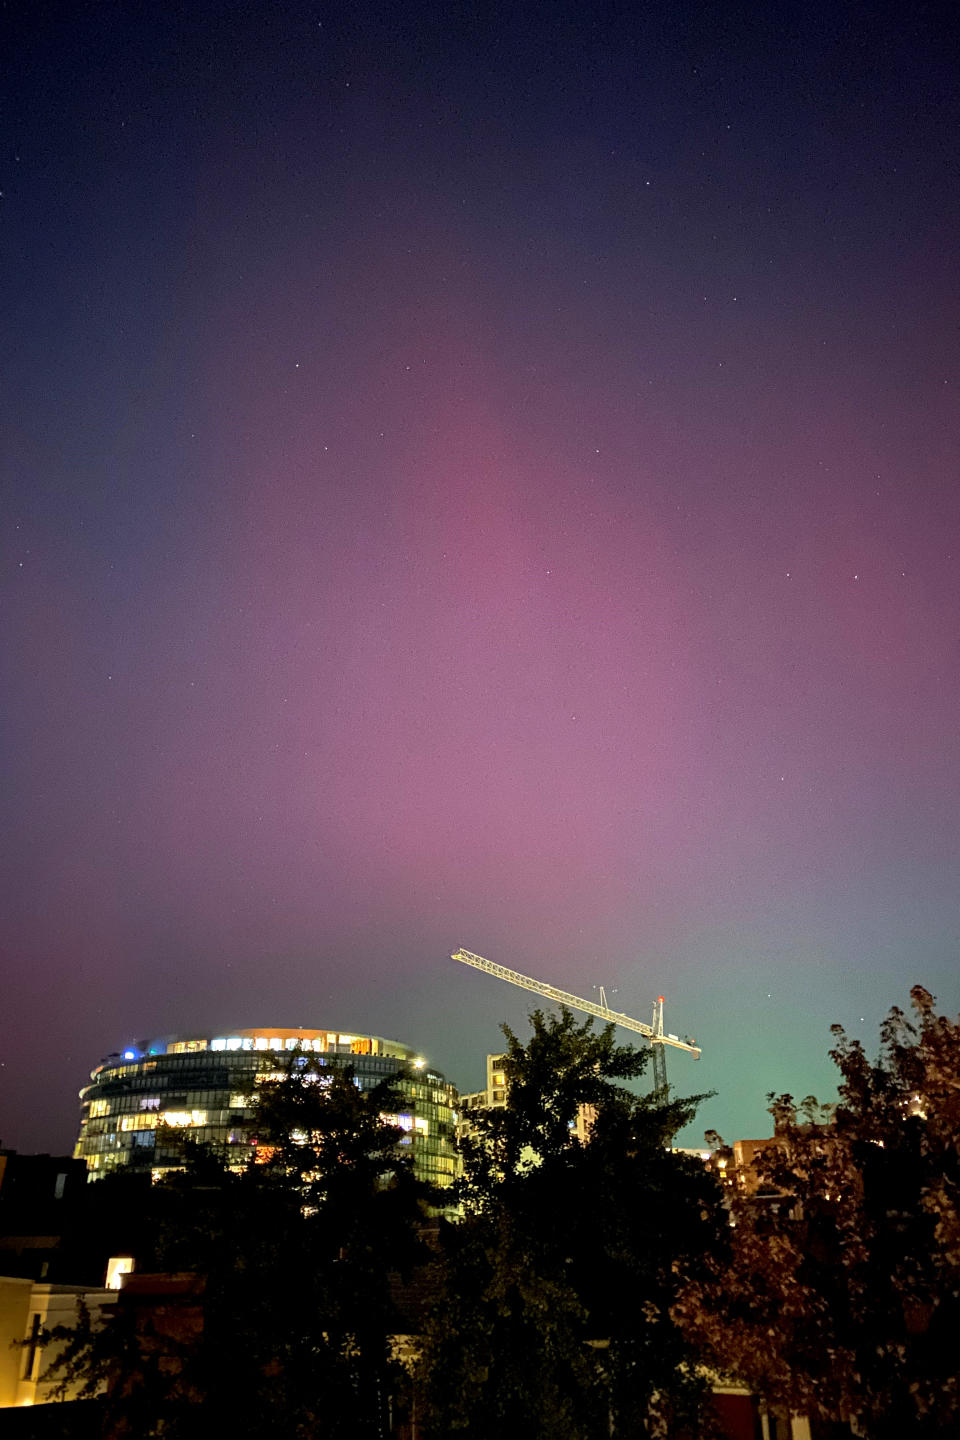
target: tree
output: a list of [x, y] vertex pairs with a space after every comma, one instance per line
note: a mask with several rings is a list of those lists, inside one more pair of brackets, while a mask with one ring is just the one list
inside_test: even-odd
[[234, 1171], [213, 1147], [184, 1145], [184, 1169], [156, 1187], [157, 1227], [151, 1251], [139, 1258], [149, 1267], [192, 1278], [165, 1307], [144, 1310], [121, 1299], [116, 1315], [97, 1331], [83, 1317], [58, 1367], [64, 1380], [84, 1376], [89, 1395], [106, 1384], [106, 1435], [189, 1437], [209, 1432], [211, 1421], [233, 1433], [285, 1437], [344, 1432], [371, 1439], [388, 1433], [388, 1403], [399, 1373], [390, 1352], [395, 1322], [390, 1276], [423, 1260], [418, 1228], [429, 1194], [398, 1149], [399, 1131], [382, 1118], [402, 1105], [390, 1084], [361, 1093], [349, 1067], [323, 1067], [312, 1057], [295, 1053], [271, 1082], [258, 1086], [257, 1144], [246, 1164]]
[[775, 1142], [758, 1157], [750, 1186], [732, 1194], [729, 1254], [718, 1256], [708, 1279], [688, 1290], [675, 1307], [675, 1315], [691, 1338], [707, 1347], [719, 1368], [749, 1384], [771, 1405], [825, 1420], [844, 1418], [873, 1440], [904, 1436], [945, 1436], [960, 1433], [960, 1388], [955, 1341], [960, 1317], [960, 1024], [936, 1013], [932, 995], [918, 986], [911, 993], [915, 1021], [895, 1007], [882, 1026], [879, 1058], [871, 1063], [861, 1044], [835, 1025], [832, 1057], [840, 1070], [839, 1103], [832, 1114], [809, 1096], [798, 1112], [790, 1096], [770, 1097], [776, 1128]]
[[[675, 1264], [682, 1260], [693, 1268], [719, 1228], [719, 1197], [701, 1167], [669, 1149], [673, 1135], [693, 1114], [696, 1102], [637, 1096], [623, 1084], [642, 1075], [649, 1053], [615, 1045], [612, 1025], [594, 1033], [591, 1019], [579, 1024], [565, 1008], [558, 1017], [531, 1015], [532, 1037], [524, 1046], [506, 1026], [507, 1106], [480, 1114], [476, 1141], [466, 1145], [461, 1220], [443, 1228], [440, 1296], [424, 1337], [421, 1371], [430, 1433], [476, 1437], [522, 1434], [530, 1440], [591, 1440], [595, 1436], [676, 1433], [681, 1420], [698, 1415], [705, 1391], [690, 1349], [670, 1317]], [[589, 1107], [589, 1139], [581, 1144], [571, 1129], [581, 1105]]]

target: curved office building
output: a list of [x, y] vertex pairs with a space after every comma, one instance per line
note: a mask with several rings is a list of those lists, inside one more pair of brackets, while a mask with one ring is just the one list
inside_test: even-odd
[[405, 1103], [401, 1113], [387, 1117], [403, 1131], [400, 1144], [410, 1147], [417, 1176], [439, 1186], [449, 1186], [455, 1177], [456, 1160], [455, 1137], [457, 1092], [412, 1049], [397, 1042], [374, 1036], [323, 1030], [259, 1028], [214, 1035], [176, 1035], [140, 1042], [105, 1058], [91, 1074], [91, 1083], [81, 1091], [81, 1125], [75, 1155], [85, 1160], [92, 1179], [123, 1167], [152, 1171], [155, 1177], [183, 1163], [177, 1147], [164, 1142], [170, 1127], [189, 1131], [196, 1139], [236, 1147], [237, 1164], [245, 1162], [256, 1133], [252, 1096], [259, 1076], [275, 1069], [276, 1055], [298, 1050], [309, 1052], [324, 1065], [351, 1065], [359, 1087], [366, 1090], [395, 1075]]

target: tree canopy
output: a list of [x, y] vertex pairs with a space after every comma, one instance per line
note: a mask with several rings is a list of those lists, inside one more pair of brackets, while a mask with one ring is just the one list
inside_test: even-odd
[[831, 1054], [840, 1072], [839, 1103], [832, 1113], [809, 1097], [798, 1109], [790, 1096], [770, 1097], [776, 1140], [759, 1155], [750, 1184], [732, 1192], [730, 1251], [712, 1261], [709, 1277], [680, 1296], [674, 1313], [694, 1341], [706, 1346], [718, 1367], [750, 1384], [768, 1403], [815, 1417], [855, 1420], [858, 1433], [880, 1440], [907, 1435], [938, 1437], [960, 1433], [960, 1381], [956, 1353], [960, 1308], [960, 1023], [937, 1013], [932, 995], [919, 986], [911, 992], [913, 1019], [894, 1007], [882, 1027], [879, 1057], [871, 1062], [861, 1043], [836, 1026]]
[[[700, 1164], [670, 1150], [671, 1138], [693, 1115], [698, 1099], [680, 1101], [637, 1095], [624, 1083], [644, 1075], [649, 1052], [615, 1045], [612, 1025], [598, 1031], [564, 1009], [558, 1017], [534, 1012], [526, 1045], [505, 1026], [507, 1105], [478, 1116], [476, 1137], [465, 1146], [461, 1220], [443, 1230], [441, 1293], [424, 1340], [422, 1368], [429, 1420], [438, 1435], [564, 1437], [653, 1434], [699, 1412], [704, 1391], [691, 1350], [669, 1315], [680, 1265], [694, 1269], [715, 1239], [720, 1223], [719, 1194]], [[587, 1140], [579, 1141], [574, 1128], [579, 1107], [586, 1106]]]

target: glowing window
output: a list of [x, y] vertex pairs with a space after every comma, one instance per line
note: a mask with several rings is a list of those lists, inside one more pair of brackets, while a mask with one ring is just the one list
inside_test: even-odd
[[153, 1113], [124, 1115], [120, 1121], [120, 1128], [122, 1132], [151, 1130], [156, 1128], [160, 1117]]
[[413, 1129], [413, 1117], [409, 1114], [397, 1114], [393, 1115], [383, 1114], [380, 1117], [384, 1123], [392, 1127], [399, 1128], [404, 1131], [409, 1131]]
[[90, 1116], [95, 1118], [109, 1114], [109, 1101], [102, 1099], [91, 1101], [90, 1108]]
[[105, 1281], [105, 1288], [109, 1290], [120, 1290], [122, 1281], [122, 1277], [132, 1273], [134, 1269], [134, 1259], [129, 1256], [115, 1256], [108, 1259]]

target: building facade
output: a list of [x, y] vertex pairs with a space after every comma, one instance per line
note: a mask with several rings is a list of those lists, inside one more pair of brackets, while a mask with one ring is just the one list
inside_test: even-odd
[[85, 1190], [86, 1172], [83, 1164], [72, 1158], [47, 1154], [27, 1155], [0, 1148], [0, 1275], [52, 1282], [66, 1278], [58, 1272], [64, 1242], [76, 1228], [76, 1208]]
[[69, 1383], [63, 1398], [56, 1394], [58, 1380], [41, 1378], [64, 1346], [62, 1341], [44, 1342], [44, 1332], [62, 1326], [76, 1326], [79, 1316], [78, 1304], [82, 1301], [95, 1324], [106, 1308], [117, 1301], [116, 1290], [61, 1284], [38, 1283], [26, 1278], [0, 1276], [0, 1409], [46, 1404], [59, 1399], [74, 1400], [81, 1387], [79, 1378]]
[[455, 1135], [459, 1102], [455, 1088], [410, 1047], [381, 1037], [327, 1030], [260, 1028], [213, 1034], [172, 1035], [139, 1042], [105, 1058], [91, 1073], [91, 1082], [81, 1092], [81, 1123], [75, 1156], [85, 1161], [92, 1179], [126, 1167], [153, 1173], [155, 1178], [182, 1165], [181, 1149], [172, 1141], [172, 1130], [187, 1131], [194, 1139], [225, 1146], [237, 1165], [244, 1164], [256, 1139], [255, 1094], [260, 1079], [276, 1072], [277, 1059], [293, 1052], [308, 1053], [323, 1066], [350, 1066], [361, 1090], [369, 1090], [385, 1079], [395, 1079], [404, 1103], [399, 1113], [384, 1117], [402, 1130], [401, 1143], [412, 1155], [416, 1175], [442, 1188], [452, 1184], [458, 1167]]
[[[462, 1094], [459, 1098], [459, 1122], [457, 1126], [457, 1137], [459, 1141], [476, 1139], [480, 1132], [476, 1123], [479, 1113], [505, 1108], [508, 1099], [507, 1056], [503, 1054], [488, 1054], [486, 1058], [486, 1085], [484, 1090]], [[595, 1118], [595, 1111], [592, 1105], [581, 1104], [571, 1125], [571, 1137], [583, 1145], [589, 1138], [590, 1130]]]
[[506, 1105], [507, 1083], [505, 1068], [505, 1056], [488, 1054], [486, 1058], [486, 1085], [483, 1090], [462, 1094], [460, 1098], [458, 1131], [458, 1139], [475, 1138], [478, 1132], [475, 1121], [478, 1112], [502, 1108]]

